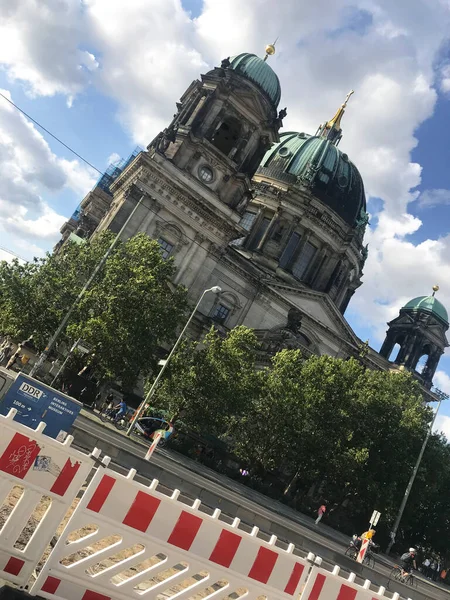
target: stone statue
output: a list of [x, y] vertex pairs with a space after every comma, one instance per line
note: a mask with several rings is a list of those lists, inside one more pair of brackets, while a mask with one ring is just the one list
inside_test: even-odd
[[278, 119], [282, 121], [287, 115], [287, 107], [283, 108], [285, 109], [280, 110], [278, 115]]
[[231, 64], [229, 56], [221, 61], [221, 68], [224, 69], [229, 68]]
[[361, 249], [361, 253], [362, 261], [361, 268], [363, 268], [368, 257], [368, 248], [369, 244], [367, 244]]
[[176, 138], [177, 130], [178, 129], [175, 125], [171, 124], [168, 128], [164, 129], [156, 143], [155, 147], [157, 151], [161, 152], [163, 155], [171, 143], [175, 142]]
[[295, 334], [299, 333], [301, 326], [302, 316], [299, 310], [295, 308], [291, 308], [288, 313], [286, 329], [294, 333]]
[[357, 229], [360, 230], [364, 231], [367, 224], [369, 224], [369, 217], [368, 213], [363, 209], [365, 208], [361, 208], [360, 214], [355, 223]]

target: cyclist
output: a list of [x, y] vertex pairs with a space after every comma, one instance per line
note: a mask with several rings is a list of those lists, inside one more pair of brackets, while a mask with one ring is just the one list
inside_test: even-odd
[[116, 422], [123, 416], [124, 416], [127, 410], [127, 406], [124, 400], [122, 398], [120, 402], [116, 407], [115, 405], [114, 409], [118, 410], [113, 420], [115, 422]]
[[416, 550], [413, 548], [409, 548], [409, 551], [404, 553], [401, 557], [402, 578], [403, 576], [404, 580], [411, 572], [413, 568], [417, 571], [416, 558]]

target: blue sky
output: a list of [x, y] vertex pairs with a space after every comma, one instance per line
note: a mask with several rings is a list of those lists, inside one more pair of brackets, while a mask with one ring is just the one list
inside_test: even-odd
[[[128, 4], [118, 0], [67, 0], [63, 2], [18, 0], [6, 9], [0, 27], [0, 88], [20, 106], [100, 170], [105, 169], [111, 156], [127, 157], [137, 144], [143, 147], [169, 122], [176, 102], [191, 81], [226, 57], [246, 50], [261, 55], [266, 44], [278, 37], [277, 52], [270, 60], [282, 83], [282, 105], [289, 107], [284, 129], [314, 132], [320, 122], [332, 115], [350, 89], [355, 90], [344, 119], [342, 146], [363, 174], [372, 226], [367, 235], [369, 254], [363, 284], [345, 314], [359, 336], [379, 349], [387, 323], [410, 297], [428, 294], [435, 283], [441, 284], [440, 299], [450, 310], [450, 178], [447, 128], [450, 118], [450, 66], [448, 61], [450, 9], [442, 0], [321, 0], [308, 4], [282, 0], [276, 6], [268, 0], [129, 0]], [[25, 120], [0, 97], [0, 245], [27, 258], [51, 249], [58, 238], [58, 230], [99, 175]], [[450, 357], [444, 356], [436, 382], [450, 393]]]

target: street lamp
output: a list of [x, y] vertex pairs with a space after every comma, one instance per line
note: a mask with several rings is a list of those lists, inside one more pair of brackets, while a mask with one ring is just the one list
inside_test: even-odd
[[159, 382], [163, 374], [183, 337], [199, 306], [205, 295], [210, 292], [216, 294], [220, 294], [223, 290], [218, 286], [214, 286], [205, 290], [204, 290], [189, 317], [184, 327], [174, 345], [170, 353], [164, 363], [147, 395], [135, 414], [126, 433], [127, 436], [130, 436], [134, 428], [137, 421], [149, 403], [155, 392]]
[[386, 553], [388, 556], [394, 544], [397, 531], [409, 496], [416, 476], [422, 460], [423, 455], [433, 430], [434, 426], [442, 401], [448, 399], [449, 395], [436, 388], [434, 392], [438, 399], [438, 404], [420, 451], [415, 465], [409, 481], [393, 527], [391, 533], [391, 539], [387, 548]]

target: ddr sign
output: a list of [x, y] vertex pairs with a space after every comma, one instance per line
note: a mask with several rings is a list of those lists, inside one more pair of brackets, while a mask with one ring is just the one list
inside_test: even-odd
[[0, 403], [0, 414], [6, 415], [12, 407], [18, 411], [14, 419], [34, 430], [41, 420], [47, 424], [43, 433], [61, 441], [65, 438], [82, 407], [82, 403], [26, 375], [19, 374]]

